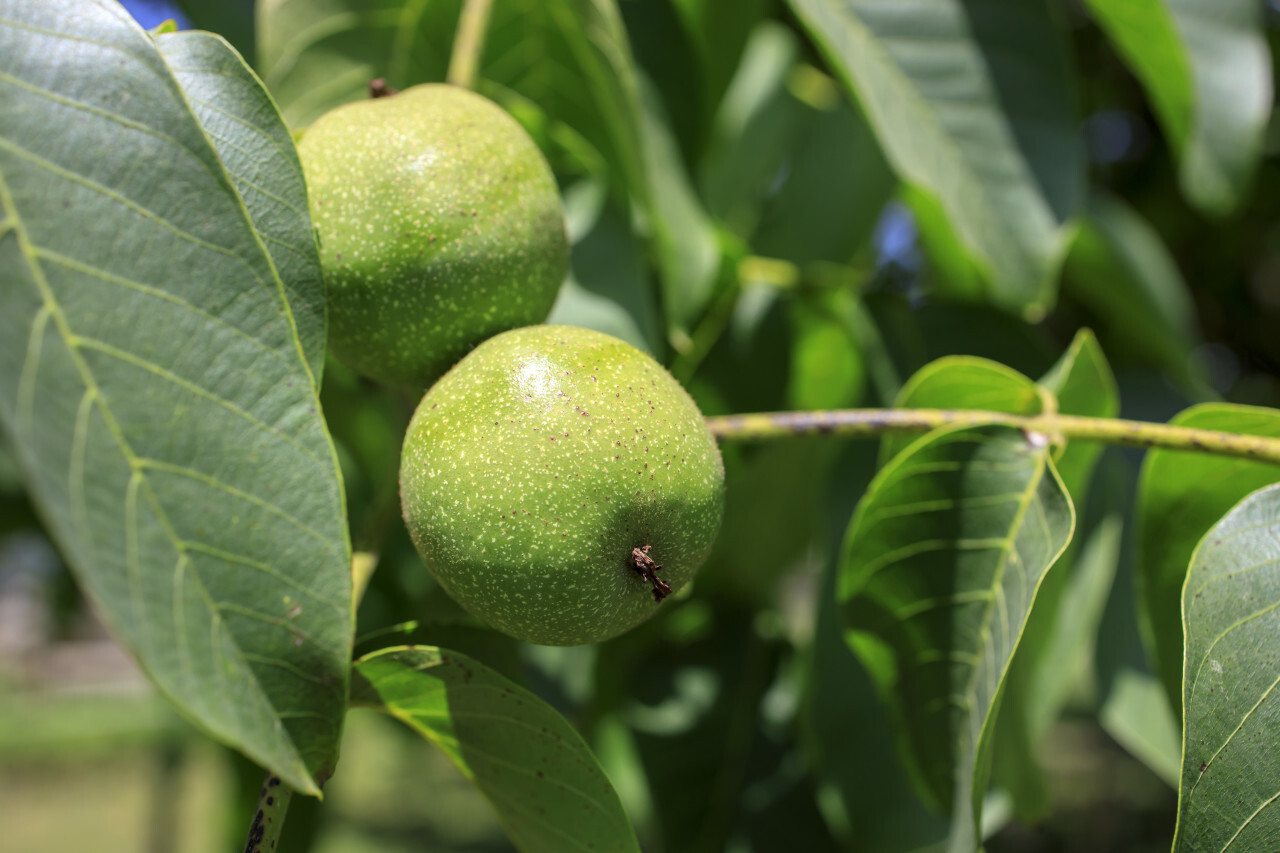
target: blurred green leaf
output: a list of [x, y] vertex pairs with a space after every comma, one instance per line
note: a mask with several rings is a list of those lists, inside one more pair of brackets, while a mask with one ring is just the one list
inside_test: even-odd
[[639, 851], [634, 833], [615, 791], [581, 736], [555, 711], [532, 694], [465, 655], [429, 646], [390, 647], [356, 660], [352, 688], [352, 704], [379, 709], [399, 719], [440, 748], [491, 803], [514, 844], [522, 851], [558, 853], [568, 848], [607, 851]]
[[[655, 302], [654, 288], [644, 257], [643, 247], [636, 238], [628, 220], [604, 194], [604, 186], [593, 182], [583, 182], [564, 193], [572, 240], [571, 271], [546, 322], [586, 327], [618, 337], [660, 359], [665, 349], [661, 322]], [[594, 206], [594, 210], [578, 210]]]
[[[1114, 419], [1119, 413], [1120, 403], [1115, 377], [1094, 335], [1087, 329], [1077, 333], [1071, 345], [1059, 361], [1037, 384], [1055, 396], [1060, 414]], [[1085, 499], [1085, 491], [1104, 446], [1095, 442], [1070, 441], [1055, 462], [1055, 466], [1076, 503], [1082, 505]]]
[[[762, 208], [759, 226], [751, 242], [758, 253], [802, 264], [818, 261], [846, 263], [869, 244], [876, 224], [897, 183], [865, 118], [849, 104], [839, 100], [819, 108], [805, 104], [806, 119], [782, 164], [782, 181]], [[806, 66], [798, 66], [806, 70], [799, 75], [821, 89], [830, 82]]]
[[716, 108], [739, 67], [751, 35], [769, 5], [769, 0], [670, 0], [692, 41], [699, 60], [702, 101], [704, 112], [709, 115]]
[[[1137, 510], [1139, 615], [1156, 672], [1177, 715], [1181, 715], [1183, 644], [1181, 600], [1187, 568], [1197, 543], [1215, 522], [1244, 496], [1261, 487], [1280, 480], [1280, 468], [1274, 465], [1192, 452], [1156, 450], [1149, 452], [1143, 468]], [[1187, 409], [1171, 420], [1172, 424], [1196, 428], [1280, 437], [1280, 410], [1227, 404], [1204, 404]]]
[[307, 191], [296, 151], [288, 131], [260, 81], [228, 44], [217, 36], [199, 32], [182, 32], [158, 37], [155, 41], [232, 179], [284, 287], [301, 346], [317, 386], [322, 382], [326, 337], [325, 293], [315, 239], [308, 213]]
[[[791, 361], [791, 377], [788, 385], [789, 407], [798, 410], [815, 410], [849, 408], [863, 396], [867, 381], [866, 371], [858, 341], [853, 338], [847, 325], [830, 308], [801, 301], [793, 305], [792, 318], [794, 328]], [[818, 302], [853, 298], [846, 291], [838, 291], [809, 301]]]
[[444, 79], [461, 0], [434, 0], [425, 3], [406, 0], [261, 0], [257, 5], [257, 68], [292, 130], [300, 130], [337, 105], [367, 97], [370, 80], [381, 77], [397, 88]]
[[177, 0], [177, 4], [187, 16], [195, 28], [220, 34], [244, 57], [251, 58], [255, 56], [255, 24], [254, 20], [255, 0]]
[[847, 641], [863, 661], [890, 710], [915, 783], [932, 805], [951, 812], [950, 851], [977, 850], [996, 714], [1007, 672], [1041, 581], [1071, 540], [1076, 514], [1044, 447], [1032, 446], [1017, 429], [993, 427], [939, 429], [916, 441], [880, 471], [855, 513], [846, 538], [838, 594], [842, 607]]
[[1171, 786], [1177, 787], [1180, 773], [1181, 740], [1177, 721], [1171, 709], [1164, 688], [1154, 676], [1133, 668], [1122, 667], [1117, 672], [1100, 712], [1099, 721], [1108, 734]]
[[793, 9], [863, 106], [888, 158], [903, 181], [936, 198], [967, 251], [984, 272], [993, 302], [1041, 315], [1053, 302], [1053, 275], [1063, 248], [1063, 223], [1077, 211], [1083, 186], [1083, 158], [1075, 127], [1064, 38], [1045, 2], [1020, 0], [948, 0], [905, 6], [862, 0], [790, 0]]
[[1192, 379], [1191, 351], [1200, 341], [1195, 308], [1188, 285], [1160, 237], [1146, 220], [1117, 197], [1096, 194], [1091, 200], [1064, 265], [1063, 291], [1094, 312], [1109, 341], [1169, 371], [1183, 385]]
[[1146, 90], [1154, 111], [1181, 161], [1179, 178], [1186, 197], [1208, 212], [1225, 213], [1238, 205], [1257, 167], [1272, 101], [1271, 60], [1262, 27], [1262, 5], [1252, 0], [1218, 0], [1210, 5], [1196, 0], [1131, 0], [1127, 2], [1087, 0], [1094, 17]]
[[[904, 385], [894, 404], [895, 408], [975, 409], [1023, 415], [1041, 414], [1045, 409], [1045, 393], [1030, 379], [1000, 363], [970, 356], [948, 356], [936, 360], [917, 371]], [[889, 434], [881, 439], [880, 461], [882, 465], [888, 463], [899, 453], [917, 440], [918, 436]]]
[[669, 329], [678, 335], [687, 333], [713, 295], [720, 264], [719, 239], [689, 179], [688, 173], [654, 92], [647, 85], [643, 90], [643, 153], [649, 184], [652, 216], [648, 224], [657, 252], [657, 265], [662, 275], [664, 311]]
[[1178, 830], [1174, 851], [1273, 849], [1280, 834], [1280, 813], [1274, 807], [1280, 788], [1280, 767], [1266, 758], [1275, 751], [1280, 662], [1274, 645], [1280, 621], [1280, 485], [1260, 489], [1238, 504], [1204, 536], [1191, 560], [1182, 597], [1182, 612], [1187, 635], [1183, 677], [1184, 723]]
[[[242, 750], [302, 792], [314, 794], [333, 769], [345, 710], [351, 635], [350, 551], [338, 468], [287, 297], [290, 282], [281, 279], [233, 176], [250, 174], [241, 164], [225, 168], [200, 119], [217, 123], [215, 135], [245, 152], [245, 162], [282, 162], [279, 122], [266, 96], [220, 41], [202, 36], [170, 43], [215, 53], [184, 53], [183, 79], [200, 80], [189, 96], [227, 111], [218, 119], [195, 108], [150, 38], [116, 4], [54, 1], [8, 6], [0, 30], [0, 193], [0, 270], [0, 416], [35, 502], [96, 609], [169, 699], [219, 739]], [[265, 195], [290, 196], [298, 179], [287, 171], [257, 177]], [[308, 245], [306, 215], [276, 226], [291, 245]], [[214, 94], [202, 76], [217, 67], [231, 75]]]
[[764, 21], [752, 31], [740, 64], [715, 114], [708, 149], [702, 161], [699, 182], [708, 211], [744, 240], [754, 232], [762, 203], [802, 128], [813, 112], [788, 92], [787, 82], [800, 50], [797, 37], [791, 30], [773, 21]]

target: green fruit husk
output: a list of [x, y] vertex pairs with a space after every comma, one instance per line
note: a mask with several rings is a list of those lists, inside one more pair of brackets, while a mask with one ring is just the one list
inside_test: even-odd
[[556, 182], [542, 154], [520, 125], [499, 107], [470, 90], [429, 83], [392, 96], [343, 105], [322, 116], [305, 134], [297, 148], [306, 178], [327, 292], [330, 344], [337, 357], [354, 370], [389, 385], [420, 392], [479, 342], [503, 330], [543, 321], [549, 312], [567, 270], [569, 250]]
[[689, 583], [714, 544], [723, 511], [724, 472], [719, 450], [695, 404], [670, 374], [648, 356], [616, 338], [575, 327], [539, 326], [507, 332], [485, 342], [441, 379], [420, 402], [406, 435], [401, 465], [401, 498], [406, 525], [429, 571], [465, 609], [501, 631], [531, 643], [569, 645], [602, 641], [635, 627], [663, 607], [632, 564], [632, 550], [649, 544], [651, 557], [662, 567], [657, 576], [676, 592]]

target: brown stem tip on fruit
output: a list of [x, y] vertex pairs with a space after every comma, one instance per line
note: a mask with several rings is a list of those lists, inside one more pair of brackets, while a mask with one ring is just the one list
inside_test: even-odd
[[651, 584], [655, 601], [660, 602], [672, 592], [670, 585], [656, 576], [656, 572], [663, 568], [648, 555], [651, 550], [650, 544], [632, 549], [632, 560], [635, 571], [646, 581]]
[[398, 90], [390, 86], [385, 78], [376, 78], [371, 80], [368, 87], [370, 98], [378, 98], [391, 96], [398, 94]]

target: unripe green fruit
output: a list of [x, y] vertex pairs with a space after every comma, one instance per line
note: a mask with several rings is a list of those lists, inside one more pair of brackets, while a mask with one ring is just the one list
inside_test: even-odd
[[476, 344], [499, 331], [542, 321], [548, 315], [567, 269], [567, 237], [556, 183], [542, 154], [519, 124], [494, 103], [465, 89], [444, 85], [421, 85], [392, 96], [343, 105], [327, 113], [308, 129], [297, 147], [307, 183], [328, 295], [330, 345], [341, 360], [358, 372], [394, 386], [421, 391]]
[[481, 344], [431, 388], [416, 410], [405, 439], [400, 472], [402, 508], [408, 529], [429, 571], [462, 606], [497, 629], [531, 643], [566, 645], [603, 641], [642, 623], [660, 609], [665, 585], [676, 592], [688, 583], [711, 549], [722, 517], [724, 472], [719, 450], [694, 402], [670, 374], [648, 356], [617, 338], [576, 327], [538, 326], [506, 332]]

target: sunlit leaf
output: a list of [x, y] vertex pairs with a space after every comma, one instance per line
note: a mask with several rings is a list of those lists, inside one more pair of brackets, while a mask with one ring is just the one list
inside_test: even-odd
[[236, 187], [285, 288], [303, 351], [318, 386], [323, 372], [326, 335], [325, 293], [316, 245], [308, 214], [307, 193], [297, 154], [288, 131], [265, 90], [241, 58], [221, 39], [208, 33], [187, 31], [159, 37], [156, 42]]
[[[250, 174], [241, 164], [225, 167], [197, 112], [151, 39], [114, 3], [52, 0], [42, 3], [4, 3], [0, 26], [0, 271], [0, 417], [34, 501], [97, 610], [166, 696], [216, 737], [241, 749], [303, 792], [314, 793], [333, 770], [345, 709], [351, 634], [350, 554], [338, 469], [288, 298], [288, 291], [255, 224], [266, 208], [247, 207], [236, 186]], [[229, 68], [232, 78], [214, 94], [201, 83], [191, 96], [226, 109], [215, 133], [265, 161], [284, 156], [271, 143], [285, 139], [262, 92], [222, 52], [211, 66], [193, 55], [181, 74], [202, 75], [215, 66]], [[272, 223], [294, 246], [307, 244], [306, 216]]]
[[[1201, 453], [1154, 449], [1148, 454], [1143, 468], [1137, 511], [1139, 613], [1155, 669], [1177, 714], [1181, 713], [1182, 686], [1183, 636], [1180, 602], [1188, 565], [1197, 543], [1209, 528], [1242, 497], [1265, 485], [1280, 481], [1280, 466]], [[1280, 437], [1280, 410], [1229, 404], [1205, 404], [1183, 411], [1170, 423], [1187, 427]]]
[[1063, 31], [1054, 22], [1047, 3], [1022, 0], [933, 0], [923, 3], [889, 4], [868, 0], [791, 0], [791, 6], [861, 103], [885, 153], [900, 178], [935, 199], [986, 280], [993, 301], [1039, 314], [1053, 301], [1052, 275], [1062, 248], [1065, 221], [1078, 210], [1083, 188], [1083, 159], [1075, 128]]
[[934, 806], [951, 812], [950, 850], [976, 850], [997, 710], [1006, 675], [1042, 579], [1069, 543], [1076, 522], [1073, 508], [1043, 444], [1029, 442], [1018, 429], [990, 426], [939, 429], [913, 443], [880, 471], [854, 515], [846, 538], [838, 595], [842, 605], [847, 640], [863, 661], [889, 707], [917, 787]]
[[1262, 5], [1252, 0], [1216, 0], [1208, 5], [1200, 0], [1087, 0], [1092, 14], [1147, 91], [1155, 112], [1180, 159], [1180, 180], [1186, 197], [1205, 210], [1222, 213], [1236, 207], [1249, 184], [1259, 158], [1272, 99], [1271, 59], [1262, 29]]
[[[1046, 400], [1052, 400], [1030, 379], [1001, 363], [970, 356], [947, 356], [936, 360], [917, 371], [903, 386], [894, 404], [895, 408], [977, 409], [1020, 415], [1034, 415], [1044, 413]], [[882, 438], [880, 456], [883, 465], [916, 440], [912, 435], [887, 435]]]
[[1208, 531], [1193, 555], [1182, 595], [1182, 613], [1187, 635], [1183, 674], [1184, 738], [1176, 851], [1224, 850], [1258, 851], [1275, 849], [1280, 840], [1280, 766], [1267, 758], [1275, 752], [1277, 719], [1280, 714], [1280, 659], [1274, 641], [1280, 629], [1280, 486], [1272, 485], [1249, 495]]
[[583, 739], [558, 712], [521, 687], [465, 655], [429, 646], [392, 647], [366, 656], [354, 663], [352, 704], [379, 709], [402, 721], [440, 748], [490, 802], [515, 846], [526, 853], [561, 853], [566, 850], [639, 851], [634, 833], [616, 793]]

